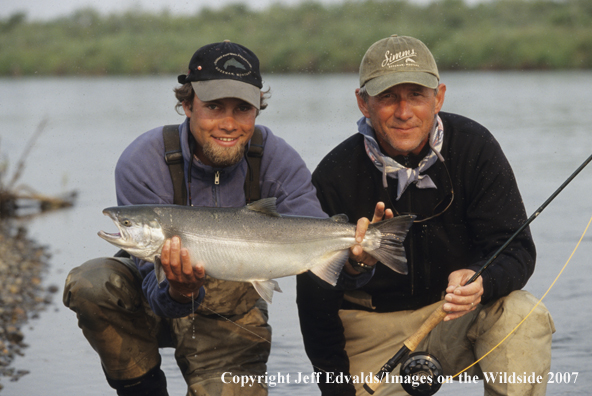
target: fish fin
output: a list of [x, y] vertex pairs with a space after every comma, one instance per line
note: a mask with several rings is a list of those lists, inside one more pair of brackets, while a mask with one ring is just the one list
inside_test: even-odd
[[348, 223], [349, 221], [349, 219], [347, 215], [343, 214], [338, 214], [329, 218], [330, 220], [335, 222], [338, 223]]
[[282, 292], [281, 288], [280, 288], [278, 282], [274, 280], [263, 280], [259, 281], [251, 281], [255, 289], [262, 298], [269, 303], [272, 303], [273, 290], [274, 291]]
[[309, 270], [321, 279], [333, 286], [337, 285], [338, 278], [349, 255], [349, 250], [345, 249], [334, 252], [328, 257], [326, 256], [319, 260], [322, 261]]
[[366, 250], [369, 254], [394, 271], [398, 273], [406, 275], [408, 272], [407, 261], [403, 244], [407, 234], [416, 216], [410, 215], [405, 215], [375, 223], [369, 225], [369, 229], [374, 228], [380, 231], [381, 235], [380, 246], [374, 250]]
[[156, 277], [158, 284], [160, 284], [166, 279], [166, 275], [163, 269], [162, 264], [160, 258], [161, 257], [157, 255], [154, 259], [154, 268]]
[[282, 217], [277, 211], [276, 204], [277, 197], [272, 197], [270, 198], [264, 198], [256, 201], [247, 205], [246, 208], [249, 210], [258, 212], [275, 217]]

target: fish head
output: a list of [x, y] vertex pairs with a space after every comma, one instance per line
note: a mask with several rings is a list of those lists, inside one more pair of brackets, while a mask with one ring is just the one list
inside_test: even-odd
[[117, 227], [119, 232], [115, 233], [107, 233], [103, 231], [99, 231], [98, 235], [103, 239], [134, 256], [143, 260], [154, 262], [155, 256], [160, 254], [163, 245], [166, 238], [165, 237], [157, 214], [147, 206], [137, 205], [131, 206], [120, 206], [107, 208], [103, 210], [103, 214], [110, 217]]

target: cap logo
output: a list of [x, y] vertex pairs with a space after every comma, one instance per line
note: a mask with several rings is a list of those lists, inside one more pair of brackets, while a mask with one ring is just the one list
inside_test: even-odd
[[405, 65], [412, 66], [417, 66], [415, 60], [411, 58], [418, 56], [414, 49], [410, 49], [412, 50], [401, 51], [397, 53], [391, 53], [388, 49], [385, 53], [385, 58], [382, 63], [382, 67], [386, 67], [391, 68], [405, 66], [399, 62], [405, 60]]
[[223, 67], [226, 71], [227, 70], [229, 66], [233, 66], [233, 67], [245, 70], [247, 69], [239, 62], [234, 58], [231, 58], [224, 63]]
[[[214, 62], [215, 67], [217, 71], [224, 74], [239, 77], [249, 76], [252, 72], [252, 66], [244, 57], [239, 54], [231, 53], [227, 53], [217, 58]], [[239, 71], [244, 69], [244, 72]]]

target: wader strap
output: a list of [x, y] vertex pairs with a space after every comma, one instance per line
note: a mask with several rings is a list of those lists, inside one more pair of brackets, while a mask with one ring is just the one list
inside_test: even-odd
[[169, 169], [173, 185], [174, 198], [173, 203], [177, 205], [187, 205], [187, 192], [184, 178], [183, 159], [180, 140], [179, 125], [166, 125], [163, 129], [163, 136], [165, 151], [164, 157]]
[[259, 182], [260, 178], [261, 159], [263, 154], [264, 148], [262, 132], [259, 128], [255, 127], [254, 133], [251, 139], [249, 149], [246, 155], [247, 165], [248, 165], [244, 188], [245, 193], [246, 203], [248, 204], [261, 198]]

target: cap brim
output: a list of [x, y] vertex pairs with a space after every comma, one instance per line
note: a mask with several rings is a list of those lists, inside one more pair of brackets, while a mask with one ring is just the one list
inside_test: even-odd
[[396, 85], [407, 83], [416, 84], [433, 89], [437, 88], [439, 84], [439, 80], [434, 74], [423, 72], [394, 72], [381, 76], [377, 77], [366, 82], [365, 86], [367, 91], [370, 96], [375, 96], [384, 91]]
[[243, 100], [260, 110], [260, 89], [253, 85], [239, 81], [230, 79], [219, 79], [217, 80], [195, 81], [191, 82], [194, 90], [198, 98], [203, 101], [210, 101], [225, 98], [235, 98]]

